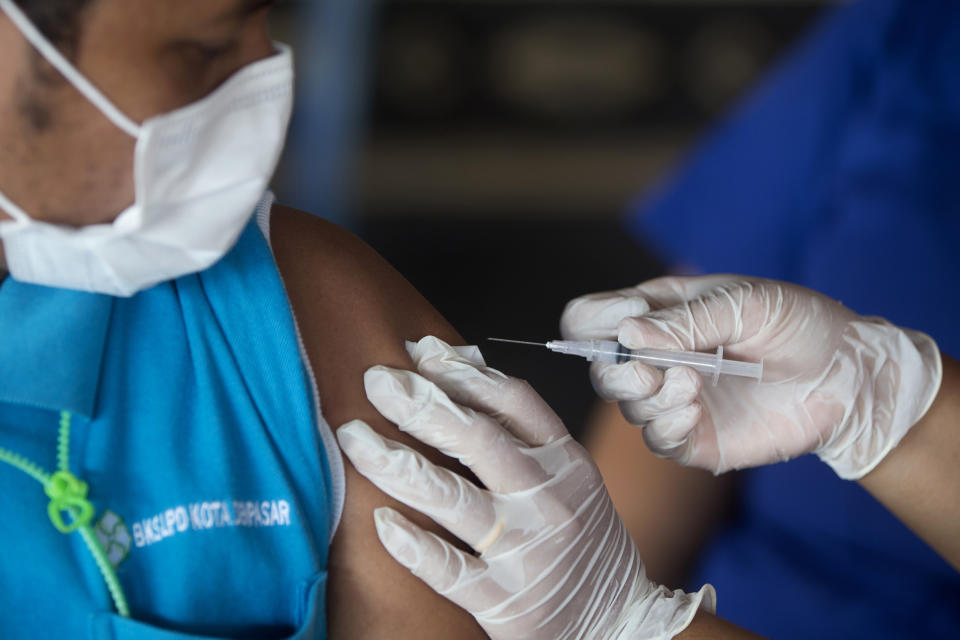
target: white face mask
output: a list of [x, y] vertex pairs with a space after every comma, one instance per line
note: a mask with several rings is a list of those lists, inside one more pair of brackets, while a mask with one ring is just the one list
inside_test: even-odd
[[211, 94], [197, 102], [137, 124], [123, 114], [45, 39], [11, 0], [0, 0], [0, 7], [42, 56], [117, 126], [136, 139], [134, 166], [135, 202], [111, 223], [75, 228], [36, 221], [0, 192], [0, 207], [14, 219], [0, 221], [0, 232], [11, 277], [24, 282], [127, 297], [157, 283], [207, 268], [226, 254], [240, 235], [274, 171], [282, 149], [292, 108], [293, 84], [292, 54], [287, 46], [277, 44], [280, 53], [239, 70]]

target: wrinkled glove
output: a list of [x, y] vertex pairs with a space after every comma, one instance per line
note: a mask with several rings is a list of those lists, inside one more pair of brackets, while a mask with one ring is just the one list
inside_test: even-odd
[[470, 554], [415, 525], [389, 507], [374, 511], [379, 539], [393, 557], [438, 592], [472, 614], [493, 640], [528, 638], [546, 640], [671, 638], [690, 623], [699, 606], [714, 611], [715, 594], [709, 584], [695, 594], [669, 590], [648, 580], [637, 549], [613, 507], [599, 471], [584, 449], [573, 440], [559, 419], [528, 384], [486, 367], [476, 348], [454, 348], [431, 336], [408, 346], [419, 373], [376, 366], [365, 374], [366, 395], [378, 410], [402, 430], [458, 460], [473, 471], [486, 488], [479, 487], [454, 472], [435, 465], [400, 443], [381, 437], [362, 421], [353, 421], [337, 430], [339, 443], [358, 471], [389, 495], [426, 514], [479, 553]]
[[594, 364], [590, 370], [594, 386], [602, 398], [618, 401], [626, 420], [644, 427], [644, 439], [654, 454], [715, 472], [776, 462], [814, 452], [842, 478], [857, 479], [871, 471], [925, 413], [936, 396], [942, 376], [940, 354], [933, 340], [924, 334], [896, 327], [880, 318], [862, 317], [830, 298], [798, 286], [775, 281], [724, 275], [688, 278], [666, 277], [628, 289], [585, 296], [569, 302], [561, 320], [561, 331], [567, 339], [616, 339], [630, 349], [642, 347], [712, 351], [722, 344], [726, 358], [763, 363], [762, 382], [723, 376], [716, 387], [705, 385], [694, 370], [680, 366], [662, 373], [642, 363]]

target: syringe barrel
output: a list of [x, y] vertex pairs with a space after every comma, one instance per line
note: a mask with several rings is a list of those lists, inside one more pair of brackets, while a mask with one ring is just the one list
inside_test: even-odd
[[616, 341], [591, 340], [587, 341], [572, 341], [558, 340], [546, 343], [547, 348], [556, 352], [581, 356], [592, 362], [613, 363], [624, 363], [636, 359], [652, 366], [664, 369], [677, 366], [688, 366], [712, 378], [715, 384], [719, 375], [723, 374], [760, 379], [762, 372], [762, 363], [752, 363], [729, 360], [724, 360], [722, 348], [714, 353], [703, 353], [691, 351], [677, 351], [649, 348], [630, 350]]
[[717, 358], [715, 354], [680, 351], [675, 351], [647, 348], [642, 348], [629, 351], [623, 361], [635, 358], [653, 366], [665, 368], [677, 366], [688, 366], [702, 373], [713, 375], [717, 367]]
[[616, 341], [591, 340], [589, 343], [589, 352], [586, 356], [587, 360], [591, 362], [614, 363], [621, 363], [629, 361], [630, 358], [628, 349]]
[[592, 362], [613, 363], [621, 364], [637, 359], [656, 367], [665, 368], [676, 366], [689, 366], [703, 373], [713, 374], [717, 365], [717, 357], [713, 354], [706, 354], [694, 352], [685, 352], [648, 348], [633, 350], [628, 349], [616, 341], [591, 340], [587, 341], [566, 341], [560, 340], [547, 343], [548, 348], [557, 352], [581, 356]]
[[622, 363], [630, 360], [629, 351], [618, 342], [597, 340], [581, 341], [555, 340], [546, 343], [546, 347], [552, 351], [569, 355], [576, 355], [584, 358], [591, 362], [616, 363]]
[[730, 375], [753, 378], [759, 381], [762, 376], [762, 371], [763, 365], [762, 361], [758, 363], [744, 362], [729, 360], [722, 360], [720, 373]]
[[634, 358], [656, 367], [688, 366], [703, 374], [711, 376], [715, 385], [718, 375], [730, 375], [753, 378], [759, 381], [762, 375], [762, 362], [758, 363], [745, 362], [723, 359], [723, 351], [719, 350], [713, 354], [688, 351], [674, 351], [642, 348], [630, 351], [623, 361]]

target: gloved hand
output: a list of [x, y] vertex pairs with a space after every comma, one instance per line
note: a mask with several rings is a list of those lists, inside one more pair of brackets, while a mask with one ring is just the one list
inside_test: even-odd
[[931, 337], [896, 327], [882, 319], [862, 317], [833, 300], [802, 287], [775, 281], [724, 275], [688, 278], [670, 277], [653, 280], [633, 288], [585, 296], [569, 302], [561, 320], [562, 334], [569, 339], [616, 339], [625, 346], [712, 351], [723, 344], [725, 358], [763, 363], [762, 381], [722, 376], [717, 387], [706, 385], [694, 370], [680, 366], [662, 373], [639, 362], [592, 365], [591, 374], [596, 390], [605, 399], [619, 401], [626, 420], [644, 427], [644, 440], [655, 454], [716, 472], [782, 461], [813, 451], [844, 479], [857, 479], [871, 471], [929, 408], [938, 390], [942, 374], [939, 352]]
[[465, 552], [417, 526], [389, 507], [376, 510], [375, 521], [379, 537], [391, 555], [439, 593], [473, 614], [493, 640], [528, 638], [533, 640], [671, 638], [687, 626], [700, 606], [713, 612], [715, 595], [709, 584], [693, 595], [660, 587], [647, 579], [637, 549], [613, 507], [599, 472], [585, 450], [571, 438], [559, 419], [529, 385], [486, 367], [476, 348], [454, 348], [430, 336], [408, 348], [420, 374], [376, 366], [365, 373], [366, 394], [376, 408], [402, 430], [464, 463], [486, 487], [478, 487], [459, 475], [433, 464], [406, 446], [380, 436], [362, 421], [349, 422], [337, 431], [339, 443], [358, 471], [389, 495], [426, 514], [479, 553]]

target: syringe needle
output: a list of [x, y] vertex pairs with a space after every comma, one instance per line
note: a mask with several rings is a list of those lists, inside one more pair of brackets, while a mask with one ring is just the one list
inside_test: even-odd
[[546, 343], [542, 343], [526, 341], [507, 339], [488, 337], [488, 341], [493, 341], [506, 343], [521, 344], [537, 346], [546, 346]]

